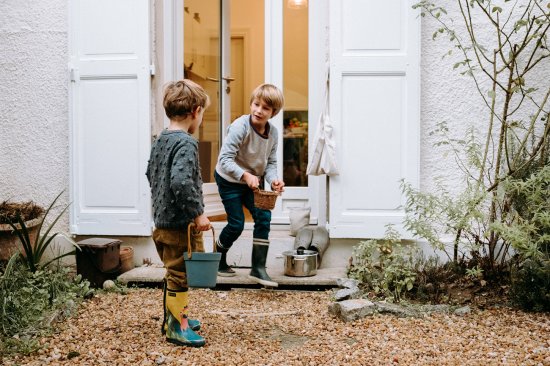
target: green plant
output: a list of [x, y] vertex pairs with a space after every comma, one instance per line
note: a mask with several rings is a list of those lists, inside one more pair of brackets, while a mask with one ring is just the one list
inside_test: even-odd
[[478, 251], [480, 247], [479, 233], [477, 232], [483, 225], [487, 215], [479, 204], [484, 198], [484, 192], [476, 190], [470, 185], [456, 195], [451, 194], [437, 178], [436, 181], [436, 191], [432, 193], [415, 189], [407, 182], [401, 180], [401, 189], [406, 199], [403, 208], [405, 212], [404, 227], [417, 236], [425, 239], [433, 248], [443, 251], [449, 259], [457, 263], [467, 257], [470, 252]]
[[51, 263], [69, 255], [75, 255], [74, 251], [67, 252], [60, 255], [56, 256], [44, 264], [40, 264], [45, 252], [57, 236], [62, 236], [73, 245], [78, 248], [76, 243], [70, 236], [60, 232], [50, 233], [58, 221], [69, 207], [67, 204], [51, 223], [47, 226], [44, 234], [42, 234], [42, 229], [46, 218], [63, 192], [61, 192], [53, 201], [46, 210], [42, 218], [38, 228], [38, 233], [34, 242], [30, 239], [29, 231], [25, 223], [25, 219], [18, 212], [14, 220], [7, 216], [8, 225], [10, 225], [20, 240], [25, 253], [25, 262], [31, 272], [35, 272], [41, 267], [46, 267]]
[[428, 258], [420, 257], [416, 264], [416, 276], [413, 291], [414, 298], [423, 302], [429, 302], [437, 304], [448, 300], [446, 292], [448, 284], [457, 278], [456, 267], [453, 262], [441, 263], [439, 258], [433, 256]]
[[[420, 237], [425, 237], [436, 247], [441, 246], [442, 237], [449, 235], [453, 244], [453, 260], [459, 261], [458, 249], [465, 244], [469, 255], [483, 254], [488, 270], [497, 271], [510, 256], [509, 247], [521, 248], [519, 235], [531, 230], [530, 238], [536, 228], [528, 228], [539, 218], [546, 220], [545, 211], [538, 206], [526, 206], [531, 221], [522, 228], [515, 212], [518, 201], [507, 182], [524, 180], [530, 173], [548, 165], [550, 132], [549, 113], [550, 85], [545, 73], [550, 67], [550, 48], [548, 42], [550, 23], [550, 9], [546, 0], [507, 1], [477, 0], [456, 0], [448, 5], [455, 5], [460, 17], [460, 23], [450, 18], [446, 9], [432, 1], [423, 0], [413, 6], [421, 10], [421, 15], [430, 17], [439, 25], [433, 34], [434, 40], [446, 35], [453, 48], [444, 57], [455, 57], [454, 69], [471, 78], [481, 105], [485, 107], [486, 116], [475, 122], [464, 137], [457, 137], [449, 127], [450, 123], [441, 122], [433, 132], [439, 139], [436, 145], [450, 151], [463, 175], [465, 184], [460, 194], [445, 196], [446, 188], [434, 193], [422, 193], [406, 185], [402, 186], [407, 199], [406, 212], [409, 217], [406, 223], [407, 228]], [[467, 121], [456, 122], [461, 125]]]
[[393, 227], [388, 225], [384, 239], [380, 240], [373, 239], [365, 241], [361, 241], [353, 250], [353, 262], [349, 269], [348, 274], [350, 278], [357, 279], [362, 286], [373, 292], [375, 297], [385, 297], [397, 302], [401, 300], [406, 292], [411, 290], [415, 281], [415, 260], [419, 251], [417, 247], [402, 243], [399, 235]]
[[479, 279], [483, 277], [483, 269], [478, 265], [474, 266], [476, 267], [468, 268], [466, 270], [466, 276], [473, 280]]
[[524, 259], [546, 260], [550, 259], [550, 165], [546, 165], [529, 176], [521, 179], [508, 179], [502, 184], [508, 195], [511, 208], [508, 217], [507, 224], [497, 222], [493, 224], [493, 230], [512, 246], [517, 253]]
[[510, 294], [511, 302], [524, 310], [533, 311], [550, 311], [550, 260], [532, 259], [528, 259], [512, 270], [512, 284]]
[[69, 268], [58, 265], [54, 265], [32, 272], [23, 264], [21, 256], [12, 256], [0, 273], [0, 355], [13, 352], [24, 353], [31, 352], [39, 347], [38, 337], [51, 329], [53, 319], [60, 319], [71, 315], [79, 301], [90, 294], [89, 282], [85, 280], [80, 276], [72, 276]]

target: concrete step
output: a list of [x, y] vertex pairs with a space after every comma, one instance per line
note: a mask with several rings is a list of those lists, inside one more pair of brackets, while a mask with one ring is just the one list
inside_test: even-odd
[[[272, 279], [280, 285], [289, 286], [311, 286], [336, 287], [336, 283], [337, 279], [346, 277], [346, 268], [322, 268], [317, 270], [317, 274], [313, 276], [303, 277], [293, 277], [284, 275], [284, 270], [273, 269], [268, 268], [268, 273]], [[157, 265], [145, 266], [135, 268], [118, 276], [118, 281], [125, 284], [130, 285], [134, 284], [155, 286], [161, 284], [165, 275], [166, 269]], [[217, 277], [217, 285], [233, 285], [237, 286], [246, 285], [254, 285], [256, 283], [247, 277], [251, 269], [245, 268], [235, 268], [237, 275], [233, 277]]]
[[[292, 277], [284, 275], [284, 259], [283, 252], [294, 249], [294, 243], [295, 237], [291, 236], [287, 227], [274, 229], [278, 226], [273, 225], [269, 236], [270, 240], [270, 245], [266, 262], [267, 270], [272, 279], [281, 285], [296, 286], [336, 286], [336, 279], [346, 277], [347, 266], [356, 240], [331, 240], [316, 275], [308, 277]], [[236, 277], [218, 277], [217, 283], [223, 285], [237, 285], [246, 286], [255, 284], [247, 277], [250, 271], [253, 234], [252, 228], [246, 228], [227, 254], [227, 263], [234, 267], [237, 273]], [[154, 285], [162, 283], [165, 271], [154, 249], [154, 244], [151, 242], [146, 244], [148, 252], [137, 259], [136, 264], [140, 264], [142, 257], [148, 257], [153, 259], [152, 264], [137, 267], [119, 276], [118, 280], [123, 283], [149, 284]], [[207, 230], [204, 234], [205, 252], [211, 252], [213, 244], [212, 232]], [[216, 238], [218, 236], [225, 223], [214, 223]]]

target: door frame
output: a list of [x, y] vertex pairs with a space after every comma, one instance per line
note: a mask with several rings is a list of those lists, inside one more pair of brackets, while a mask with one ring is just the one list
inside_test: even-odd
[[[162, 27], [162, 33], [161, 37], [157, 39], [161, 45], [162, 50], [157, 52], [162, 60], [162, 71], [159, 76], [160, 81], [159, 86], [161, 87], [170, 81], [183, 79], [184, 75], [183, 64], [184, 66], [184, 18], [178, 14], [184, 15], [184, 0], [165, 0], [162, 6], [162, 16], [160, 20]], [[205, 213], [209, 216], [216, 216], [225, 213], [217, 188], [216, 183], [207, 183], [203, 185], [203, 192], [205, 199]], [[228, 107], [230, 111], [230, 102], [227, 106], [222, 98], [222, 104], [220, 112], [223, 116]], [[229, 5], [227, 1], [220, 1], [222, 14]], [[168, 118], [163, 115], [163, 127], [168, 126], [169, 122]], [[226, 46], [222, 39], [221, 46], [223, 51]], [[222, 22], [221, 27], [230, 27]], [[227, 66], [222, 66], [222, 75]], [[160, 104], [157, 108], [162, 108], [162, 100], [160, 100]], [[222, 137], [222, 126], [220, 126], [220, 137]], [[220, 83], [219, 90], [221, 94], [222, 83]], [[157, 93], [163, 94], [159, 89]]]
[[[329, 4], [328, 0], [309, 1], [308, 8], [308, 51], [309, 55], [308, 70], [308, 112], [309, 116], [308, 131], [308, 146], [313, 146], [318, 119], [323, 105], [325, 85], [324, 75], [326, 62], [328, 62], [329, 48], [328, 42]], [[311, 207], [310, 224], [326, 227], [328, 214], [327, 187], [326, 176], [308, 176], [308, 187], [293, 187], [286, 190], [282, 199], [278, 200], [272, 219], [272, 224], [288, 224], [290, 208], [303, 206], [303, 199], [307, 199], [305, 206]], [[265, 0], [266, 43], [265, 56], [265, 82], [274, 84], [281, 87], [283, 86], [283, 33], [283, 7], [286, 1], [280, 0]], [[282, 146], [283, 114], [281, 113], [271, 120], [281, 132], [280, 136], [279, 145]], [[277, 157], [279, 162], [283, 161], [283, 149], [279, 147]], [[278, 166], [278, 175], [282, 176], [283, 167], [281, 162]]]

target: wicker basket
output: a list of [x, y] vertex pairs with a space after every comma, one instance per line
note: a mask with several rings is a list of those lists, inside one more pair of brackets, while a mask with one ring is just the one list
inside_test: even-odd
[[267, 210], [272, 210], [275, 206], [276, 200], [279, 194], [278, 192], [268, 191], [258, 189], [254, 191], [254, 203], [255, 207], [260, 209]]

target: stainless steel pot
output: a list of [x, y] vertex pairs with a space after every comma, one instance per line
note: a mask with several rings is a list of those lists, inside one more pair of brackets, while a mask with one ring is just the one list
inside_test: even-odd
[[317, 258], [318, 254], [316, 251], [308, 250], [299, 250], [284, 251], [283, 255], [285, 259], [284, 266], [284, 274], [288, 276], [299, 277], [314, 276], [317, 272]]

